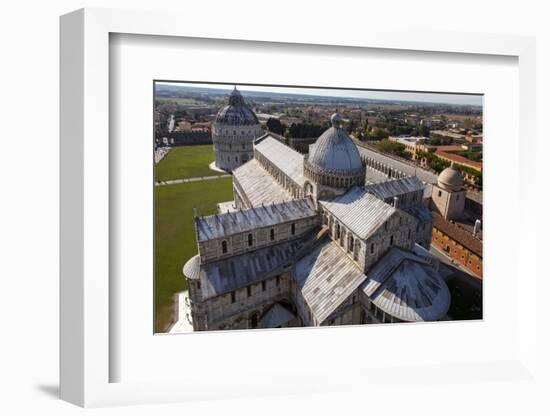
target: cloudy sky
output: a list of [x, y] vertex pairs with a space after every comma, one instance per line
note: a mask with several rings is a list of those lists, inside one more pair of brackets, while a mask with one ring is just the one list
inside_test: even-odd
[[[262, 91], [276, 93], [286, 93], [310, 95], [340, 97], [393, 100], [423, 102], [454, 104], [461, 104], [482, 106], [482, 95], [476, 94], [458, 94], [436, 93], [412, 92], [383, 91], [363, 90], [352, 90], [317, 88], [305, 88], [243, 85], [237, 85], [238, 89], [243, 92], [250, 91]], [[158, 84], [186, 86], [205, 88], [225, 89], [229, 90], [233, 89], [234, 84], [210, 84], [188, 83], [164, 82]]]

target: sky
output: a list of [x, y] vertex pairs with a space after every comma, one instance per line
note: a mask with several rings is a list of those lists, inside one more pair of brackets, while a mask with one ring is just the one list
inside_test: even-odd
[[[309, 95], [340, 97], [354, 98], [377, 99], [423, 102], [436, 103], [473, 105], [482, 106], [482, 95], [478, 94], [459, 94], [437, 93], [411, 92], [401, 92], [385, 90], [384, 91], [362, 90], [329, 89], [323, 88], [305, 88], [266, 86], [241, 85], [236, 84], [237, 88], [244, 93], [247, 91], [261, 91], [275, 93], [287, 93]], [[211, 88], [232, 90], [235, 84], [207, 84], [175, 82], [160, 82], [157, 84], [188, 86], [204, 88]]]

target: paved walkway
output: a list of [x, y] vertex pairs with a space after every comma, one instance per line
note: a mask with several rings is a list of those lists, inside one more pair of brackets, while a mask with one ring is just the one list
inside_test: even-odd
[[458, 262], [453, 259], [446, 253], [434, 245], [431, 245], [430, 252], [436, 256], [445, 266], [450, 269], [448, 273], [442, 273], [444, 278], [446, 279], [457, 270], [479, 279], [472, 271], [467, 268], [463, 266]]
[[228, 173], [225, 170], [221, 169], [216, 166], [215, 161], [214, 161], [209, 164], [209, 167], [211, 170], [223, 173]]
[[188, 291], [184, 291], [177, 294], [178, 309], [178, 319], [174, 325], [170, 328], [169, 333], [184, 333], [193, 332], [193, 329], [191, 313], [189, 306], [189, 296]]
[[192, 182], [197, 182], [202, 181], [219, 179], [224, 178], [231, 177], [231, 175], [227, 174], [223, 174], [225, 175], [218, 175], [198, 177], [191, 178], [177, 179], [163, 181], [159, 181], [155, 183], [155, 186], [160, 186], [178, 184]]
[[377, 152], [369, 148], [356, 144], [359, 152], [363, 157], [368, 157], [391, 167], [411, 176], [418, 176], [419, 179], [426, 183], [432, 184], [437, 182], [437, 175], [413, 164], [407, 163], [390, 156]]
[[155, 164], [157, 164], [168, 154], [171, 149], [171, 147], [160, 147], [156, 149], [154, 155]]
[[[365, 157], [368, 157], [391, 167], [411, 176], [417, 176], [419, 179], [428, 184], [433, 184], [437, 183], [438, 175], [419, 166], [412, 162], [399, 160], [397, 157], [386, 155], [365, 146], [355, 141], [357, 147], [360, 154]], [[480, 204], [483, 204], [483, 192], [469, 189], [467, 191], [467, 197], [472, 200]]]

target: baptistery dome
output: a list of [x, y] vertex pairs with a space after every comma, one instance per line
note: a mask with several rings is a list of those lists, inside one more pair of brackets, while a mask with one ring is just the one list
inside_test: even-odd
[[304, 168], [306, 175], [315, 182], [330, 186], [342, 188], [364, 183], [365, 171], [358, 149], [346, 132], [342, 127], [342, 117], [337, 113], [332, 115], [331, 119], [332, 127], [325, 131], [310, 148], [309, 154], [305, 160], [304, 164]]
[[219, 123], [231, 126], [252, 125], [258, 124], [258, 119], [253, 111], [246, 103], [240, 92], [235, 87], [229, 97], [228, 104], [221, 109], [216, 116], [215, 123]]
[[463, 185], [463, 178], [461, 172], [453, 161], [450, 166], [442, 171], [438, 177], [438, 185], [442, 188], [446, 189], [450, 191], [458, 191], [462, 189]]
[[235, 87], [229, 96], [227, 105], [220, 109], [216, 117], [212, 126], [212, 139], [216, 158], [215, 163], [216, 167], [227, 171], [231, 171], [249, 160], [253, 158], [253, 144], [254, 140], [262, 135], [263, 131], [254, 112], [246, 103], [240, 92]]

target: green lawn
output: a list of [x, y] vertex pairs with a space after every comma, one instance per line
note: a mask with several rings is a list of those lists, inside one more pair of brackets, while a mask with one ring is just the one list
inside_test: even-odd
[[175, 147], [155, 166], [155, 181], [161, 181], [206, 176], [220, 175], [222, 173], [214, 171], [209, 168], [209, 164], [215, 160], [213, 148], [211, 144], [207, 145], [199, 145]]
[[182, 272], [183, 266], [187, 260], [197, 253], [193, 215], [193, 207], [197, 207], [199, 215], [209, 215], [216, 212], [216, 203], [232, 200], [232, 178], [219, 179], [155, 187], [155, 303], [156, 307], [155, 320], [155, 332], [165, 332], [174, 319], [174, 294], [186, 289], [186, 282]]

